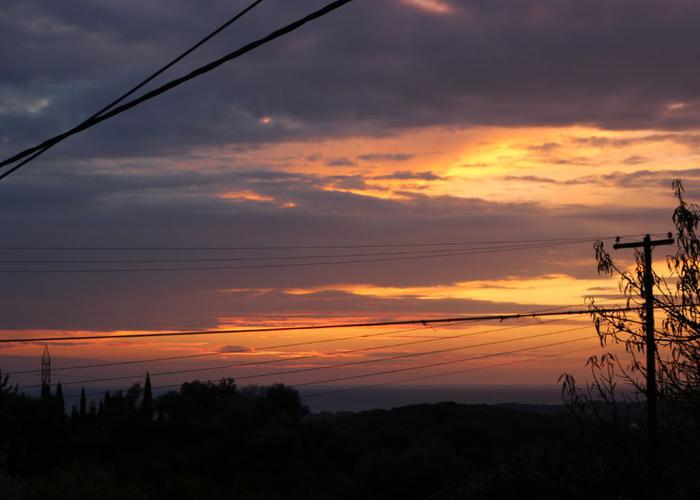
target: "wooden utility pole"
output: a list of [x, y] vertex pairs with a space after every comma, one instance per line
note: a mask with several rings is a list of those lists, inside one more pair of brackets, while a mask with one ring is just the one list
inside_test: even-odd
[[649, 441], [652, 460], [656, 454], [657, 430], [657, 395], [656, 372], [656, 356], [654, 312], [654, 297], [653, 290], [654, 284], [652, 266], [652, 250], [655, 245], [672, 245], [674, 241], [669, 232], [667, 239], [657, 240], [652, 240], [650, 235], [646, 235], [641, 242], [616, 243], [613, 249], [634, 248], [643, 248], [644, 269], [643, 280], [643, 293], [645, 300], [645, 318], [644, 327], [646, 343], [646, 378], [647, 400], [647, 420]]

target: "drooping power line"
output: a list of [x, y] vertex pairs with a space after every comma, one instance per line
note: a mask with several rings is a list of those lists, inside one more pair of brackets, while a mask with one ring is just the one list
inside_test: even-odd
[[[534, 325], [516, 325], [516, 326], [449, 336], [444, 336], [398, 343], [321, 353], [269, 360], [264, 360], [240, 363], [240, 362], [218, 365], [165, 371], [159, 372], [150, 372], [151, 377], [210, 371], [225, 369], [278, 363], [286, 361], [295, 361], [325, 357], [331, 355], [344, 355], [378, 351], [390, 348], [403, 347], [441, 341], [470, 337], [507, 330], [529, 327]], [[379, 357], [368, 360], [290, 370], [286, 371], [250, 375], [237, 377], [237, 379], [258, 378], [273, 375], [290, 374], [304, 372], [375, 363], [389, 360], [402, 359], [485, 346], [565, 333], [591, 328], [590, 324], [589, 325], [540, 334], [497, 341], [491, 341], [476, 345], [455, 347], [446, 349], [405, 354], [383, 358]], [[135, 374], [87, 379], [75, 381], [65, 382], [62, 385], [78, 385], [123, 380], [135, 380], [141, 378], [143, 373]], [[31, 389], [37, 386], [24, 386], [20, 389]]]
[[532, 350], [584, 341], [593, 339], [591, 336], [587, 336], [578, 338], [530, 347], [495, 353], [490, 353], [452, 360], [432, 363], [416, 366], [412, 366], [348, 376], [339, 377], [296, 384], [293, 387], [302, 387], [332, 383], [390, 374], [435, 367], [475, 360], [529, 351]]
[[[245, 348], [222, 351], [213, 351], [209, 352], [185, 355], [129, 360], [67, 366], [54, 368], [54, 371], [66, 371], [130, 365], [168, 361], [173, 361], [206, 357], [221, 355], [251, 353], [262, 351], [294, 347], [299, 347], [324, 343], [338, 342], [348, 340], [355, 340], [389, 335], [420, 330], [424, 330], [425, 326], [420, 327], [367, 334], [319, 339], [307, 341], [256, 347], [252, 348]], [[40, 373], [38, 369], [16, 371], [7, 373], [11, 376]]]
[[[244, 256], [207, 258], [183, 258], [97, 259], [22, 259], [0, 260], [0, 264], [72, 264], [119, 264], [123, 263], [132, 264], [157, 263], [184, 263], [217, 262], [264, 261], [343, 258], [396, 256], [411, 255], [453, 253], [459, 251], [467, 251], [471, 252], [516, 249], [541, 248], [529, 243], [528, 244], [488, 246], [482, 247], [464, 246], [464, 248], [447, 248], [400, 251], [367, 252], [363, 253], [350, 253], [291, 255]], [[589, 238], [577, 241], [570, 241], [554, 243], [548, 243], [548, 245], [562, 245], [595, 241]]]
[[0, 269], [0, 274], [83, 274], [106, 273], [138, 273], [161, 272], [184, 272], [263, 269], [347, 265], [352, 264], [431, 259], [503, 252], [522, 251], [574, 244], [583, 242], [563, 242], [534, 245], [528, 245], [505, 247], [495, 247], [481, 250], [449, 251], [429, 253], [422, 253], [418, 255], [369, 258], [361, 258], [345, 260], [330, 260], [310, 262], [272, 263], [249, 265], [228, 265], [183, 267], [133, 267], [123, 268], [45, 269]]
[[[48, 245], [41, 246], [33, 245], [0, 245], [0, 250], [62, 251], [185, 251], [204, 251], [289, 250], [351, 249], [370, 248], [419, 247], [484, 245], [543, 243], [590, 241], [606, 240], [616, 238], [630, 238], [643, 236], [646, 232], [628, 235], [586, 236], [572, 237], [496, 240], [476, 240], [437, 242], [405, 242], [373, 243], [318, 245], [292, 245], [288, 244], [278, 245], [198, 246], [88, 246], [68, 245], [64, 246]], [[654, 236], [667, 233], [653, 233]]]
[[[235, 349], [223, 351], [219, 350], [201, 353], [172, 356], [126, 360], [53, 367], [54, 372], [110, 367], [180, 360], [216, 356], [220, 355], [250, 353], [269, 350], [339, 342], [350, 340], [355, 340], [385, 336], [422, 330], [427, 327], [423, 325], [420, 327], [341, 337], [334, 337], [298, 342], [256, 347]], [[547, 321], [539, 321], [533, 324], [511, 326], [480, 332], [485, 333], [496, 331], [502, 331], [533, 326], [547, 325], [563, 321], [567, 318], [561, 318]], [[572, 308], [578, 304], [561, 305], [532, 311], [533, 314]], [[41, 373], [39, 369], [28, 369], [24, 370], [16, 370], [7, 373], [12, 376]], [[598, 299], [599, 302], [608, 302], [621, 299], [618, 296], [609, 298]], [[442, 328], [451, 328], [463, 325], [459, 323], [452, 323]]]
[[[467, 361], [496, 357], [524, 352], [550, 347], [591, 340], [590, 336], [528, 347], [514, 350], [497, 352], [442, 362], [428, 364], [380, 372], [375, 372], [357, 376], [339, 377], [333, 380], [338, 382], [365, 377], [375, 376], [391, 372], [391, 373], [417, 370], [449, 364], [454, 364]], [[183, 383], [171, 384], [153, 386], [153, 390], [169, 389], [181, 387]], [[291, 386], [296, 388], [306, 386], [311, 386], [326, 383], [326, 381], [311, 382], [296, 384], [291, 384]], [[101, 396], [105, 392], [88, 392], [86, 396]], [[336, 392], [345, 391], [345, 388], [321, 393], [313, 393], [321, 395]], [[489, 366], [474, 368], [475, 369], [484, 369], [496, 367], [501, 365], [493, 365]], [[64, 396], [67, 399], [80, 397], [77, 394]], [[508, 362], [507, 364], [513, 364], [516, 362]], [[457, 372], [467, 371], [469, 370], [460, 370]], [[359, 388], [366, 387], [371, 386], [360, 386]]]
[[[366, 384], [340, 388], [331, 390], [303, 394], [304, 399], [312, 398], [347, 392], [378, 388], [388, 386], [428, 380], [438, 378], [475, 371], [497, 368], [536, 361], [546, 358], [557, 357], [564, 355], [591, 351], [590, 347], [559, 352], [552, 354], [544, 354], [524, 359], [515, 360], [494, 364], [482, 366], [464, 368], [447, 372], [400, 379], [387, 382], [371, 384]], [[572, 343], [582, 340], [576, 339], [568, 342]], [[541, 346], [536, 347], [541, 349]]]
[[[452, 360], [430, 363], [422, 365], [412, 366], [380, 371], [321, 380], [294, 384], [289, 384], [296, 388], [339, 382], [383, 375], [423, 369], [476, 360], [513, 354], [535, 350], [543, 348], [569, 344], [588, 340], [592, 340], [592, 336], [583, 337], [523, 348], [513, 350], [490, 353]], [[180, 387], [183, 383], [153, 386], [153, 389], [166, 389]], [[241, 377], [236, 377], [235, 380], [255, 378], [259, 378], [259, 376], [245, 376]], [[276, 375], [274, 374], [264, 374], [263, 376]], [[101, 393], [93, 393], [93, 395], [98, 395]], [[280, 371], [276, 374], [283, 374]]]
[[[207, 35], [195, 44], [180, 54], [123, 94], [109, 103], [84, 121], [79, 125], [70, 130], [76, 130], [80, 127], [86, 125], [136, 92], [183, 59], [245, 15], [264, 0], [255, 0], [250, 4], [212, 32]], [[1, 176], [0, 179], [11, 174], [37, 158], [57, 144], [63, 139], [52, 141], [44, 141], [49, 143], [41, 149], [41, 145], [30, 148], [2, 162], [0, 167], [13, 163], [19, 159], [24, 158], [20, 163], [10, 169]], [[32, 156], [26, 157], [29, 153]]]
[[[227, 54], [220, 58], [202, 66], [179, 78], [174, 79], [159, 87], [109, 110], [100, 115], [85, 122], [67, 131], [57, 135], [19, 153], [1, 162], [0, 167], [6, 166], [22, 159], [38, 151], [50, 147], [67, 138], [114, 117], [206, 73], [210, 72], [222, 65], [274, 40], [300, 28], [308, 23], [324, 16], [352, 1], [353, 0], [336, 0], [310, 14], [275, 31], [264, 37], [247, 44], [242, 47]], [[10, 175], [27, 163], [21, 163], [0, 174], [0, 181]]]
[[[49, 342], [87, 340], [111, 340], [129, 338], [150, 338], [184, 336], [217, 335], [239, 333], [258, 333], [292, 331], [305, 331], [342, 328], [358, 328], [387, 326], [439, 324], [478, 321], [501, 321], [511, 319], [517, 319], [541, 317], [587, 315], [592, 313], [590, 309], [575, 310], [501, 314], [418, 319], [376, 322], [330, 324], [302, 326], [263, 328], [256, 328], [176, 332], [139, 333], [116, 335], [105, 335], [101, 334], [91, 335], [63, 336], [23, 338], [8, 338], [0, 339], [0, 343]], [[597, 308], [597, 313], [631, 311], [641, 309], [638, 307]]]
[[[171, 361], [208, 357], [220, 355], [250, 353], [269, 350], [339, 342], [350, 340], [355, 340], [385, 336], [423, 330], [427, 327], [423, 325], [419, 327], [366, 334], [338, 337], [334, 337], [282, 344], [228, 350], [224, 351], [219, 350], [201, 353], [172, 356], [94, 363], [76, 365], [58, 366], [53, 368], [53, 372], [90, 369]], [[501, 331], [538, 325], [547, 325], [563, 321], [567, 318], [562, 318], [546, 321], [539, 321], [533, 324], [504, 327], [492, 331]], [[572, 308], [579, 304], [567, 304], [569, 305], [556, 306], [537, 310], [533, 314]], [[28, 369], [24, 370], [16, 370], [7, 373], [12, 376], [40, 373], [41, 369]], [[607, 302], [620, 300], [620, 297], [611, 297], [596, 300], [599, 302]], [[453, 323], [442, 327], [451, 328], [462, 325], [458, 323]]]

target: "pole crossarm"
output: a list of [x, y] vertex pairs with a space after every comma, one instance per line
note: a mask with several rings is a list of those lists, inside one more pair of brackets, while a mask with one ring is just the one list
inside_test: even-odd
[[[613, 246], [614, 249], [637, 248], [642, 248], [647, 244], [653, 247], [661, 245], [671, 245], [676, 241], [671, 237], [671, 233], [669, 233], [668, 238], [664, 239], [656, 240], [651, 240], [649, 235], [646, 236], [644, 240], [636, 242], [622, 243], [615, 243]], [[649, 239], [647, 242], [647, 237]]]

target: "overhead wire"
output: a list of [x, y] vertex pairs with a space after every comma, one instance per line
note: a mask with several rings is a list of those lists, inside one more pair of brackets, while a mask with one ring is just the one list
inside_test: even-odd
[[64, 269], [0, 269], [0, 274], [74, 274], [107, 273], [182, 272], [265, 269], [274, 268], [286, 268], [342, 265], [364, 263], [371, 263], [428, 259], [474, 255], [488, 253], [492, 253], [539, 249], [574, 244], [583, 242], [562, 242], [536, 245], [525, 245], [509, 247], [493, 247], [489, 249], [479, 250], [452, 251], [441, 253], [435, 253], [405, 256], [374, 258], [364, 258], [345, 260], [331, 260], [312, 262], [278, 263], [247, 265], [221, 266], [171, 267], [108, 268]]
[[[421, 325], [479, 321], [502, 321], [510, 319], [519, 319], [539, 317], [587, 315], [592, 314], [589, 309], [575, 310], [540, 312], [497, 314], [433, 318], [357, 323], [347, 323], [316, 325], [260, 328], [192, 331], [182, 332], [165, 332], [139, 333], [115, 335], [85, 335], [20, 338], [0, 338], [0, 343], [26, 343], [89, 340], [110, 340], [130, 338], [152, 338], [184, 336], [219, 335], [237, 333], [258, 333], [304, 331], [344, 328], [374, 327], [400, 325]], [[641, 307], [617, 307], [613, 308], [599, 308], [596, 313], [639, 310]]]
[[[425, 325], [421, 327], [366, 334], [341, 337], [335, 337], [267, 346], [263, 346], [222, 351], [214, 351], [184, 355], [106, 362], [52, 367], [52, 372], [57, 372], [120, 366], [167, 361], [171, 361], [232, 354], [253, 353], [260, 351], [293, 347], [298, 347], [319, 344], [378, 337], [416, 331], [426, 329]], [[41, 373], [41, 369], [28, 369], [24, 370], [17, 370], [7, 373], [12, 376]], [[545, 321], [539, 321], [533, 324], [516, 326], [516, 328], [539, 325], [545, 325], [563, 321], [567, 318]], [[572, 304], [542, 309], [532, 312], [537, 313], [573, 307], [578, 304]], [[464, 325], [460, 323], [453, 323], [442, 328], [450, 328]], [[509, 330], [515, 327], [500, 327], [497, 331]], [[618, 298], [600, 299], [600, 302], [615, 300]]]
[[[376, 337], [416, 331], [425, 329], [425, 325], [420, 327], [367, 334], [339, 337], [334, 337], [315, 340], [291, 343], [223, 351], [215, 351], [184, 355], [162, 357], [108, 362], [52, 367], [52, 372], [130, 365], [136, 364], [189, 359], [219, 355], [255, 352], [258, 351], [311, 345], [325, 343]], [[570, 304], [540, 309], [531, 312], [534, 314], [574, 307], [580, 304]], [[41, 373], [41, 369], [27, 369], [25, 370], [17, 370], [7, 373], [11, 376]], [[621, 299], [618, 297], [596, 298], [597, 302], [607, 302]], [[543, 322], [539, 321], [534, 325], [552, 324], [563, 320], [562, 318]], [[443, 326], [449, 328], [463, 325], [459, 323]]]
[[[416, 366], [405, 367], [356, 375], [339, 377], [302, 383], [293, 384], [294, 387], [303, 387], [357, 379], [377, 376], [440, 366], [474, 360], [482, 359], [504, 355], [519, 353], [542, 348], [568, 344], [588, 340], [594, 340], [592, 336], [583, 337], [525, 348], [494, 353], [490, 353], [464, 358], [439, 362]], [[541, 337], [547, 334], [542, 334]]]
[[590, 351], [590, 347], [589, 347], [534, 356], [524, 359], [515, 360], [489, 365], [465, 368], [457, 370], [435, 374], [426, 375], [379, 383], [358, 385], [330, 390], [303, 394], [303, 399], [319, 397], [340, 393], [370, 389], [413, 382], [422, 381], [470, 372], [490, 369], [537, 361], [547, 358]]
[[[433, 337], [416, 341], [405, 342], [366, 347], [354, 349], [320, 353], [287, 358], [280, 358], [243, 363], [232, 363], [221, 365], [194, 368], [174, 371], [158, 372], [150, 373], [153, 377], [157, 376], [208, 371], [244, 366], [260, 365], [305, 359], [319, 358], [331, 355], [343, 355], [380, 350], [384, 349], [458, 338], [469, 337], [508, 330], [553, 323], [563, 320], [559, 319], [539, 323], [524, 325], [516, 325], [452, 336]], [[363, 338], [394, 334], [409, 331], [423, 330], [430, 327], [420, 326], [422, 327], [388, 332], [384, 332], [341, 338], [315, 340], [282, 345], [282, 347], [297, 346], [302, 346], [350, 339], [355, 340]], [[94, 379], [89, 379], [63, 384], [71, 385], [120, 380], [135, 379], [140, 378], [143, 373], [129, 375]], [[279, 347], [259, 347], [226, 352], [225, 354], [238, 354], [253, 353], [278, 348]], [[23, 389], [40, 387], [38, 386], [24, 386]], [[179, 356], [178, 359], [185, 359], [191, 356]], [[91, 368], [100, 367], [100, 365], [92, 365]], [[113, 366], [118, 362], [106, 364]]]
[[[121, 361], [76, 365], [61, 367], [52, 367], [52, 372], [109, 367], [177, 360], [190, 359], [220, 355], [248, 353], [254, 353], [260, 351], [293, 347], [298, 347], [318, 344], [383, 336], [413, 331], [423, 330], [426, 326], [419, 326], [421, 327], [368, 334], [339, 337], [327, 338], [315, 340], [249, 348], [245, 348], [223, 351], [213, 351], [209, 352], [185, 355]], [[33, 369], [19, 371], [9, 372], [8, 375], [16, 375], [41, 373], [41, 369]]]
[[[72, 259], [44, 260], [30, 259], [0, 260], [0, 264], [12, 265], [23, 264], [62, 264], [66, 265], [100, 263], [98, 264], [121, 263], [137, 264], [160, 263], [177, 263], [247, 261], [262, 261], [268, 263], [248, 265], [232, 265], [168, 267], [86, 268], [82, 269], [68, 268], [49, 269], [43, 268], [17, 269], [0, 269], [0, 274], [70, 274], [117, 273], [184, 272], [263, 269], [270, 268], [287, 268], [344, 265], [353, 264], [443, 258], [501, 252], [522, 251], [583, 243], [596, 240], [588, 238], [570, 238], [557, 241], [543, 242], [538, 243], [534, 240], [518, 244], [463, 248], [438, 249], [432, 248], [422, 250], [342, 254], [226, 257], [212, 258], [184, 258], [136, 259]], [[311, 262], [276, 262], [280, 261], [317, 259], [322, 258], [327, 260]], [[340, 260], [348, 257], [363, 257]], [[3, 247], [18, 249], [19, 247]]]
[[[243, 375], [235, 377], [236, 380], [252, 379], [273, 376], [286, 375], [344, 367], [355, 366], [440, 354], [479, 347], [483, 347], [561, 334], [591, 328], [590, 324], [585, 326], [532, 335], [487, 342], [465, 346], [460, 346], [429, 351], [423, 351], [384, 357], [318, 366], [255, 374]], [[394, 347], [420, 344], [440, 340], [448, 340], [478, 335], [488, 332], [472, 332], [467, 334], [381, 346], [356, 349], [297, 357], [297, 359], [307, 359], [330, 355], [343, 355], [364, 352], [369, 352]], [[259, 362], [241, 363], [167, 371], [158, 373], [150, 373], [151, 377], [163, 376], [216, 370], [267, 363], [271, 361], [257, 361]], [[141, 378], [144, 374], [123, 376], [107, 377], [68, 382], [63, 385], [80, 385], [103, 382]], [[22, 386], [20, 389], [32, 389], [41, 385]], [[532, 325], [518, 325], [522, 327]]]
[[[388, 370], [361, 375], [357, 375], [344, 377], [338, 377], [330, 381], [335, 382], [340, 382], [359, 378], [375, 376], [385, 374], [409, 371], [462, 362], [514, 354], [550, 347], [569, 344], [593, 339], [589, 336], [575, 339], [528, 347], [514, 350], [491, 353], [459, 359], [410, 367], [406, 367], [392, 370]], [[328, 380], [304, 383], [288, 384], [292, 387], [298, 388], [307, 386], [318, 385], [329, 382]], [[156, 385], [151, 388], [154, 390], [169, 389], [181, 387], [183, 383], [176, 384]], [[100, 396], [104, 394], [104, 391], [100, 392], [86, 392], [86, 396]], [[64, 396], [68, 399], [78, 397], [78, 394]]]
[[590, 324], [586, 326], [532, 335], [468, 345], [466, 346], [459, 346], [429, 351], [424, 351], [414, 352], [379, 358], [348, 362], [324, 366], [318, 366], [258, 374], [244, 375], [235, 378], [239, 380], [262, 378], [264, 377], [285, 375], [345, 367], [356, 366], [388, 361], [400, 360], [432, 355], [437, 354], [441, 354], [479, 347], [484, 347], [523, 340], [530, 340], [535, 338], [546, 337], [590, 328]]
[[[383, 248], [406, 247], [461, 246], [474, 245], [544, 243], [571, 241], [595, 241], [616, 238], [630, 238], [643, 236], [647, 233], [624, 235], [590, 236], [569, 237], [495, 240], [471, 240], [440, 242], [402, 242], [380, 243], [344, 244], [322, 245], [289, 245], [221, 246], [82, 246], [70, 245], [66, 246], [0, 245], [0, 250], [62, 251], [221, 251], [270, 250], [305, 250], [338, 249]], [[653, 233], [652, 236], [664, 235], [667, 233]]]
[[[431, 249], [383, 252], [321, 254], [297, 255], [217, 257], [213, 258], [158, 258], [136, 259], [38, 259], [14, 259], [8, 260], [0, 259], [0, 264], [97, 264], [128, 263], [181, 263], [204, 262], [253, 261], [286, 260], [296, 260], [321, 258], [328, 259], [333, 258], [364, 257], [448, 253], [459, 251], [467, 251], [471, 252], [482, 251], [489, 251], [505, 249], [517, 249], [540, 248], [540, 245], [528, 244], [505, 245], [478, 247], [455, 248], [443, 249]], [[554, 243], [556, 245], [583, 243], [593, 241], [588, 239], [583, 239], [578, 241], [570, 241]]]
[[[70, 130], [74, 130], [79, 127], [87, 124], [115, 106], [145, 86], [153, 80], [189, 55], [235, 22], [261, 3], [264, 0], [255, 0], [220, 26], [160, 68], [143, 80], [115, 99], [75, 127]], [[42, 149], [38, 146], [29, 149], [2, 162], [0, 167], [6, 166], [24, 158], [20, 163], [7, 171], [0, 179], [11, 174], [37, 158], [49, 150], [64, 139], [59, 140], [49, 141]]]
[[[202, 75], [212, 71], [220, 66], [272, 41], [296, 30], [308, 23], [324, 16], [352, 1], [353, 0], [336, 0], [313, 12], [265, 36], [247, 44], [209, 63], [199, 67], [181, 77], [172, 80], [138, 97], [110, 109], [96, 117], [88, 120], [71, 129], [46, 140], [39, 144], [14, 155], [0, 162], [0, 167], [7, 166], [40, 150], [50, 147], [67, 138], [114, 117], [160, 95]], [[0, 174], [0, 181], [28, 163], [26, 161], [16, 165]]]

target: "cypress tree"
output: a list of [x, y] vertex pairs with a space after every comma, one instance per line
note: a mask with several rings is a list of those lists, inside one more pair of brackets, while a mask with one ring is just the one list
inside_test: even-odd
[[84, 419], [86, 416], [86, 408], [87, 410], [86, 403], [86, 396], [84, 387], [82, 387], [81, 391], [79, 409], [79, 414], [81, 419]]
[[58, 381], [56, 388], [56, 392], [55, 397], [56, 401], [56, 405], [60, 415], [63, 416], [65, 413], [65, 402], [63, 393], [62, 388], [62, 384]]
[[150, 379], [150, 375], [147, 371], [146, 379], [145, 380], [143, 398], [141, 404], [141, 414], [150, 420], [153, 416], [153, 408], [152, 387]]
[[108, 389], [107, 391], [106, 389], [103, 402], [103, 411], [105, 415], [110, 413], [111, 408], [111, 395]]

